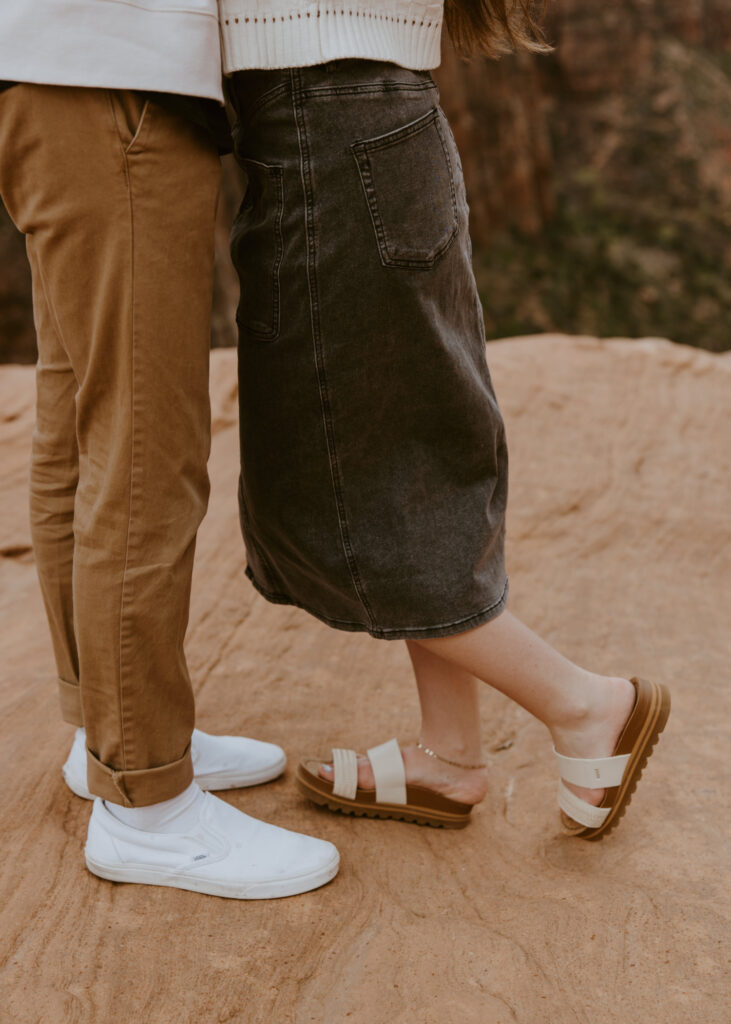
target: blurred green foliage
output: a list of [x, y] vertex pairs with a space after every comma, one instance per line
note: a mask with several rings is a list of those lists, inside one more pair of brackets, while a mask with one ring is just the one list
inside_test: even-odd
[[549, 331], [623, 337], [657, 336], [717, 352], [731, 348], [731, 56], [715, 55], [671, 41], [658, 45], [646, 74], [624, 92], [561, 104], [558, 117], [551, 118], [556, 212], [537, 237], [526, 237], [513, 230], [503, 230], [475, 252], [475, 270], [485, 310], [488, 338]]

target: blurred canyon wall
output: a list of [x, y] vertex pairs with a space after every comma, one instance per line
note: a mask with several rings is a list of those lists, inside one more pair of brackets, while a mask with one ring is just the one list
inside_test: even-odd
[[[447, 45], [437, 77], [443, 105], [460, 147], [472, 212], [476, 272], [485, 309], [488, 337], [544, 331], [633, 336], [652, 334], [718, 351], [731, 345], [731, 0], [552, 0], [546, 32], [556, 51], [549, 56], [518, 55], [495, 62], [479, 59], [462, 63]], [[0, 361], [32, 361], [34, 354], [29, 282], [21, 240], [0, 210]], [[212, 332], [214, 345], [233, 345], [236, 280], [227, 260], [227, 233], [242, 187], [235, 167], [227, 160], [218, 236], [218, 271]]]
[[443, 104], [461, 148], [471, 202], [476, 272], [486, 314], [488, 337], [557, 329], [575, 333], [635, 336], [653, 334], [713, 350], [731, 348], [731, 0], [557, 0], [549, 5], [547, 36], [556, 49], [549, 57], [522, 55], [495, 63], [479, 60], [464, 66], [448, 49], [438, 74]]

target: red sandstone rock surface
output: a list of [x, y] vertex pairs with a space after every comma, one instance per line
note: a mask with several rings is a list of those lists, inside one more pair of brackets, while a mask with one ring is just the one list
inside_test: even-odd
[[[294, 790], [291, 771], [275, 784], [226, 796], [235, 806], [278, 823], [332, 839], [342, 851], [342, 874], [320, 892], [288, 900], [245, 904], [160, 888], [111, 885], [86, 873], [81, 854], [90, 807], [66, 791], [59, 773], [72, 733], [57, 717], [51, 657], [30, 548], [26, 494], [33, 397], [32, 369], [0, 368], [0, 767], [3, 856], [0, 862], [0, 1018], [13, 1024], [123, 1024], [136, 1020], [158, 1024], [625, 1024], [725, 1024], [728, 1017], [724, 966], [729, 934], [723, 907], [725, 813], [721, 797], [729, 746], [723, 700], [729, 666], [729, 482], [731, 360], [659, 341], [616, 341], [546, 336], [490, 344], [489, 359], [508, 426], [512, 474], [508, 556], [513, 610], [571, 656], [596, 669], [653, 675], [672, 688], [674, 713], [620, 828], [605, 843], [587, 844], [558, 835], [554, 770], [547, 733], [528, 716], [486, 687], [481, 708], [492, 782], [489, 796], [465, 832], [449, 833], [396, 823], [347, 819], [310, 808]], [[403, 645], [330, 630], [301, 611], [268, 605], [246, 582], [235, 500], [237, 461], [234, 353], [213, 353], [214, 428], [211, 508], [199, 537], [188, 649], [202, 729], [241, 732], [282, 743], [293, 764], [302, 752], [327, 751], [333, 742], [362, 748], [392, 736], [413, 737], [418, 726], [415, 694]]]

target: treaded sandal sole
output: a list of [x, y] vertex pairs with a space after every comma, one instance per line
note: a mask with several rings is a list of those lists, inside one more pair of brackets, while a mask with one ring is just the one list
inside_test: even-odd
[[597, 829], [586, 829], [582, 831], [569, 831], [570, 835], [590, 841], [599, 841], [612, 832], [624, 815], [652, 752], [666, 724], [670, 713], [671, 701], [669, 690], [663, 684], [653, 683], [653, 704], [645, 722], [641, 736], [636, 744], [622, 782], [613, 798], [613, 808], [605, 823]]
[[409, 804], [403, 805], [379, 804], [374, 802], [366, 804], [357, 800], [349, 800], [326, 793], [310, 784], [305, 771], [300, 764], [297, 769], [295, 780], [299, 789], [308, 800], [331, 811], [357, 817], [366, 817], [376, 819], [390, 819], [439, 828], [458, 829], [466, 827], [471, 819], [470, 814], [451, 814], [445, 811], [432, 811]]

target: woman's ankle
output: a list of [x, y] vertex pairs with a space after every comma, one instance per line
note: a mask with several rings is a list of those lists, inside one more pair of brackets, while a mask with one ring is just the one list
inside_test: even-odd
[[[551, 722], [547, 724], [556, 748], [560, 752], [566, 751], [584, 736], [589, 743], [608, 732], [614, 740], [618, 730], [630, 714], [634, 693], [632, 685], [626, 678], [595, 675], [586, 673], [588, 677], [583, 688], [571, 694], [571, 698]], [[586, 753], [580, 756], [590, 756]]]
[[447, 735], [435, 730], [423, 726], [419, 736], [421, 747], [433, 752], [439, 758], [461, 765], [471, 765], [482, 764], [483, 760], [481, 742], [479, 738], [467, 738], [451, 735]]
[[[489, 784], [487, 766], [475, 768], [457, 767], [436, 759], [414, 745], [409, 745], [402, 748], [402, 753], [406, 769], [407, 780], [413, 784], [420, 784], [440, 792], [444, 795], [464, 803], [473, 804], [481, 802], [487, 793]], [[482, 759], [478, 752], [478, 760], [473, 762], [459, 762], [465, 765], [482, 765]]]
[[577, 669], [562, 687], [560, 694], [550, 706], [546, 707], [543, 722], [552, 734], [570, 731], [579, 730], [595, 715], [605, 696], [606, 682], [605, 678], [583, 670]]

